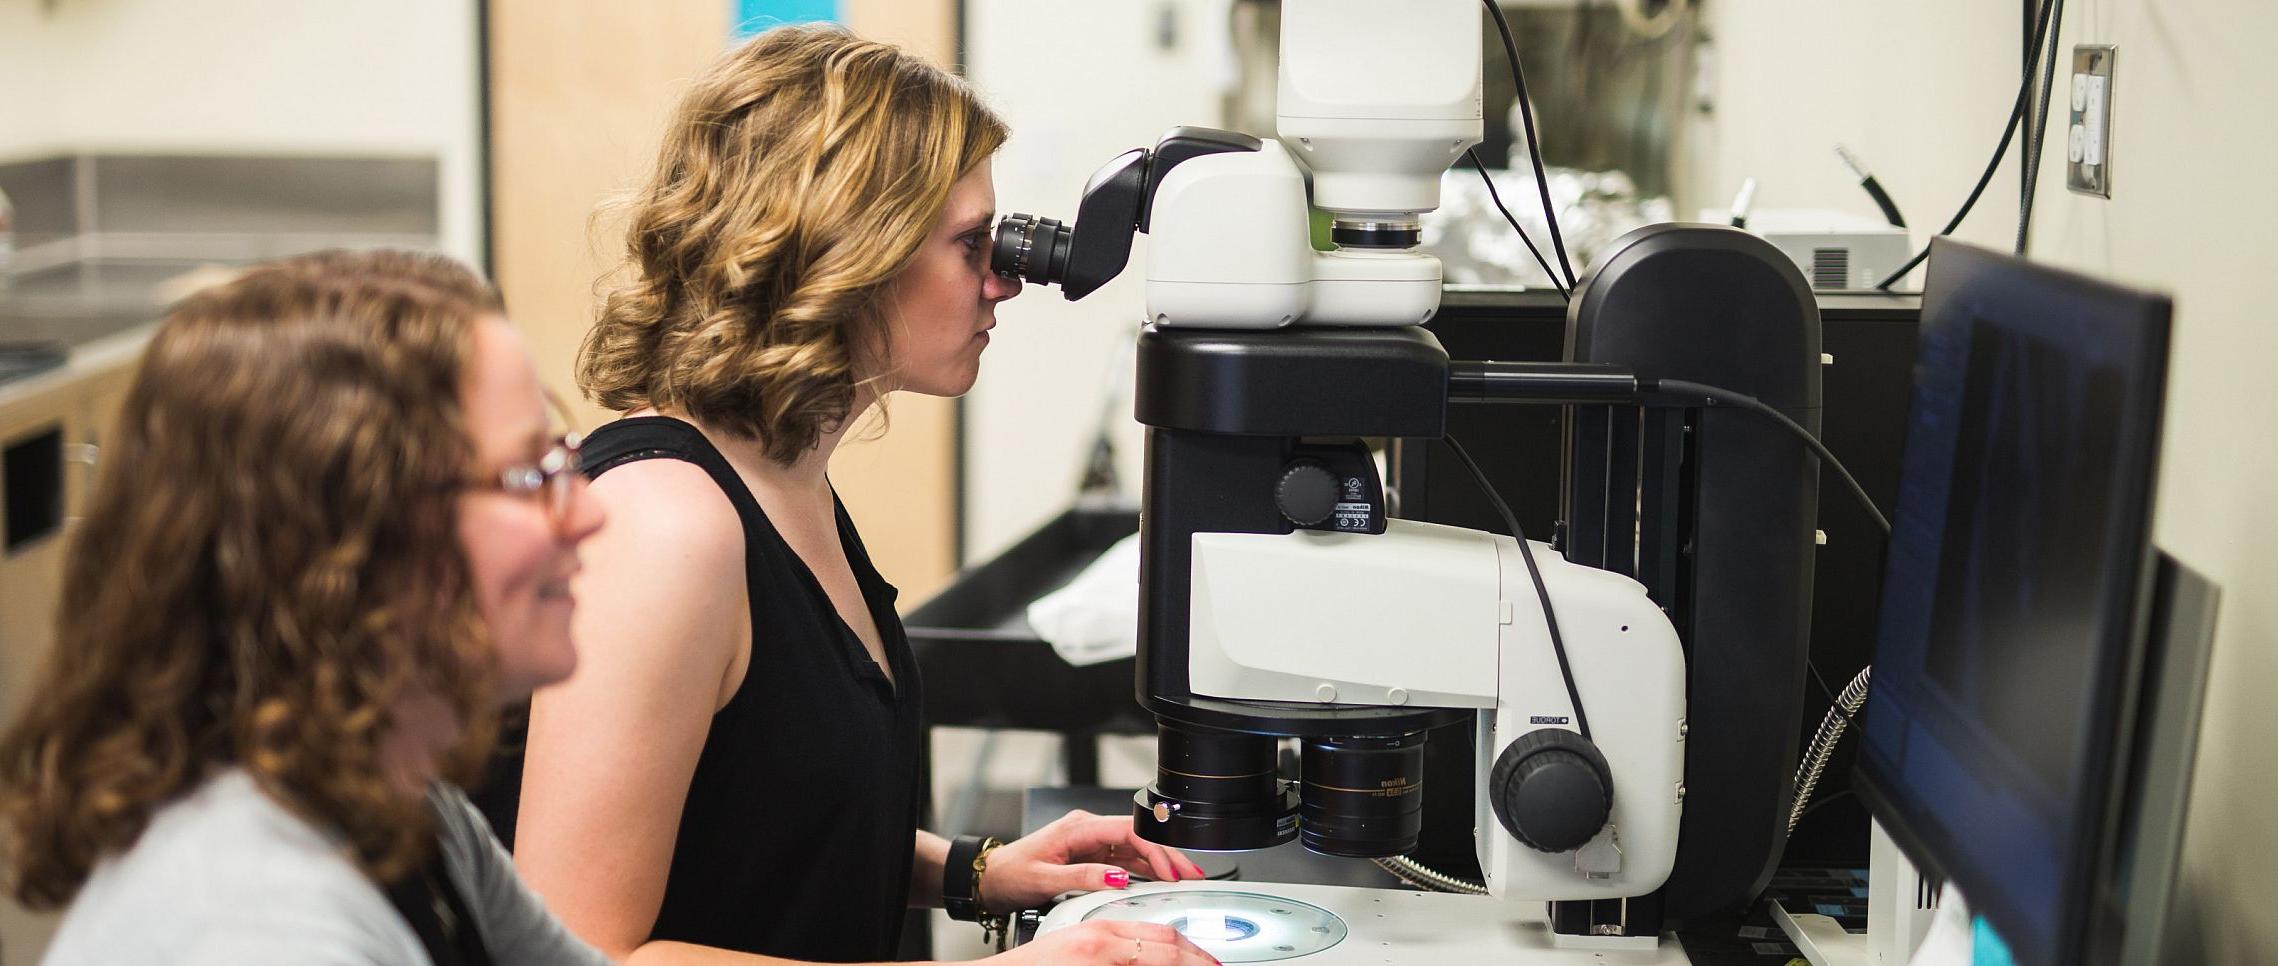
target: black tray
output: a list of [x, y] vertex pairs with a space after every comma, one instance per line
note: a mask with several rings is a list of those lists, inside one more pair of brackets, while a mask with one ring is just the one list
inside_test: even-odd
[[923, 676], [928, 724], [1059, 731], [1066, 733], [1153, 733], [1153, 719], [1135, 703], [1135, 661], [1127, 658], [1081, 667], [1069, 665], [1029, 626], [1024, 613], [1031, 602], [1067, 584], [1104, 551], [1138, 529], [1137, 510], [1125, 508], [1070, 508], [995, 558], [966, 569], [948, 587], [906, 615], [903, 621]]

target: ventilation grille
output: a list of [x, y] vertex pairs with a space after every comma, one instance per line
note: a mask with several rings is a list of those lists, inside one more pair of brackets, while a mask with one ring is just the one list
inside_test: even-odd
[[1846, 248], [1814, 248], [1813, 253], [1812, 284], [1815, 289], [1841, 290], [1849, 288], [1850, 266], [1850, 250]]

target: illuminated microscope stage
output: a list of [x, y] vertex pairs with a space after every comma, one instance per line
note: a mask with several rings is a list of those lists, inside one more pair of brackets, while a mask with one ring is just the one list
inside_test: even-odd
[[1646, 950], [1554, 947], [1542, 913], [1486, 897], [1304, 884], [1191, 882], [1137, 884], [1125, 891], [1091, 893], [1059, 904], [1041, 921], [1039, 935], [1091, 919], [1156, 922], [1176, 926], [1202, 949], [1227, 964], [1301, 960], [1307, 966], [1381, 966], [1385, 964], [1507, 964], [1555, 966], [1686, 966], [1689, 961], [1674, 942], [1665, 940]]

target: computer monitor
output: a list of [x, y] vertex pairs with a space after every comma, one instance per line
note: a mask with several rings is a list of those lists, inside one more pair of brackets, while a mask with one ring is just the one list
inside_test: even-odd
[[2170, 308], [2166, 299], [1942, 239], [1933, 243], [1913, 396], [1873, 653], [1873, 683], [1863, 722], [1857, 787], [1872, 811], [1921, 870], [1954, 883], [2026, 966], [2081, 963], [2094, 883], [2108, 875], [2143, 645], [2151, 573], [2148, 529], [2164, 391]]

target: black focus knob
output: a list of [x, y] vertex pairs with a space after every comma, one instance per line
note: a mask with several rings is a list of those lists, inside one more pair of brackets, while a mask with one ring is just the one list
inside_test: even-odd
[[1342, 494], [1337, 477], [1320, 465], [1302, 462], [1287, 469], [1276, 487], [1275, 500], [1280, 513], [1299, 526], [1313, 526], [1330, 519]]
[[1602, 753], [1576, 732], [1548, 727], [1523, 735], [1500, 753], [1491, 773], [1489, 791], [1491, 807], [1502, 826], [1521, 843], [1544, 853], [1560, 853], [1575, 850], [1593, 839], [1610, 816], [1612, 789], [1610, 770]]

